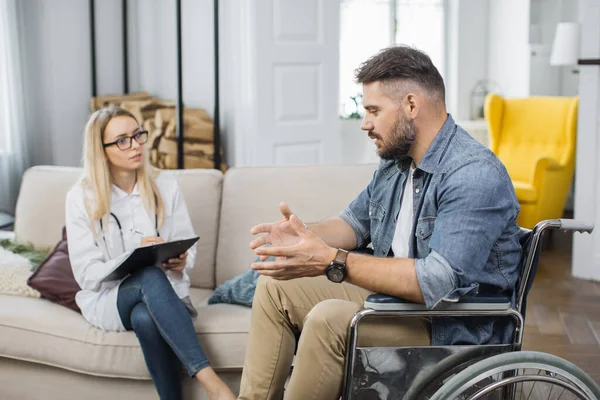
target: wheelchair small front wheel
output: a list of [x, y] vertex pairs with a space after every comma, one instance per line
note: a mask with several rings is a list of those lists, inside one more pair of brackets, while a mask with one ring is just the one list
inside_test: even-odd
[[430, 400], [466, 400], [495, 399], [568, 400], [574, 399], [595, 400], [600, 400], [600, 388], [583, 370], [571, 363], [561, 358], [546, 353], [522, 351], [497, 355], [473, 364], [451, 378], [432, 396]]

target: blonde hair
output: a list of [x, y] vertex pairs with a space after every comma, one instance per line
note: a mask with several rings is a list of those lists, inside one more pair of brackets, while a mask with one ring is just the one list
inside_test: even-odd
[[[109, 106], [94, 112], [90, 117], [86, 125], [84, 135], [83, 172], [81, 183], [85, 193], [85, 204], [92, 227], [96, 226], [93, 222], [102, 220], [103, 229], [106, 230], [109, 224], [108, 220], [111, 210], [111, 176], [108, 162], [103, 145], [103, 139], [106, 127], [111, 120], [116, 117], [125, 116], [132, 118], [139, 123], [132, 113], [125, 109], [117, 106]], [[137, 183], [144, 207], [150, 215], [157, 215], [158, 229], [162, 226], [164, 219], [164, 203], [155, 181], [159, 171], [151, 166], [148, 160], [148, 154], [145, 150], [142, 164], [137, 170]]]

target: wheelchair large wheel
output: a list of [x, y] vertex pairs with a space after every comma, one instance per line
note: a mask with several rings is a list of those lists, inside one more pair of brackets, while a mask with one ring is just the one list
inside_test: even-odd
[[460, 351], [443, 359], [434, 365], [419, 371], [412, 384], [404, 396], [402, 400], [418, 400], [429, 399], [436, 391], [440, 389], [444, 382], [450, 377], [457, 374], [469, 366], [483, 359], [491, 357], [496, 354], [490, 353], [489, 346], [474, 346], [465, 351]]
[[465, 400], [492, 399], [569, 400], [573, 399], [600, 400], [600, 387], [581, 369], [568, 361], [549, 354], [536, 352], [512, 352], [494, 356], [481, 361], [468, 367], [450, 379], [432, 396], [430, 400]]

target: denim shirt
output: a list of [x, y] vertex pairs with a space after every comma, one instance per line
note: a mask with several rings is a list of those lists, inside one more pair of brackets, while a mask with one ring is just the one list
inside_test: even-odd
[[[513, 300], [520, 258], [519, 229], [516, 220], [520, 208], [509, 176], [504, 166], [491, 151], [476, 141], [449, 116], [415, 170], [413, 177], [413, 223], [409, 245], [409, 258], [414, 258], [417, 277], [428, 310], [440, 307], [445, 302], [456, 302], [461, 296], [478, 294], [500, 294], [508, 296]], [[411, 159], [399, 160], [382, 160], [370, 183], [340, 215], [353, 229], [356, 235], [358, 249], [372, 243], [375, 257], [389, 257], [399, 212], [404, 185], [408, 175]], [[513, 323], [505, 318], [473, 317], [464, 318], [438, 317], [432, 319], [432, 345], [470, 344], [494, 344], [511, 342], [514, 330]]]

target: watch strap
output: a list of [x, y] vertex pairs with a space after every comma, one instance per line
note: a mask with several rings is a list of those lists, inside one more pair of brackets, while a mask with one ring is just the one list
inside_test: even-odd
[[338, 249], [334, 260], [335, 263], [340, 264], [344, 266], [346, 266], [347, 259], [349, 252], [343, 249]]

